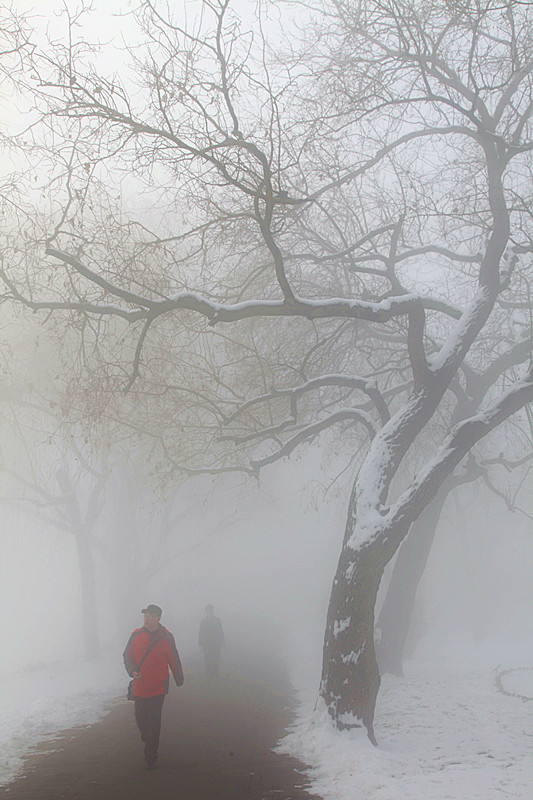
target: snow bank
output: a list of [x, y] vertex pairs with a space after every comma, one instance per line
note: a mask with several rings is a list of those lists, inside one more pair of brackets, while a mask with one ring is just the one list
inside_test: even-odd
[[[471, 663], [463, 664], [439, 659], [407, 664], [406, 678], [383, 677], [375, 723], [379, 747], [373, 748], [362, 730], [341, 733], [332, 729], [326, 709], [319, 702], [315, 709], [302, 706], [298, 721], [291, 732], [279, 745], [280, 751], [295, 756], [311, 766], [308, 773], [314, 792], [327, 800], [475, 800], [529, 799], [533, 780], [533, 702], [522, 697], [533, 698], [533, 666], [508, 666], [498, 685], [498, 669]], [[506, 691], [520, 690], [521, 697], [503, 693], [502, 688]]]
[[7, 783], [22, 772], [23, 759], [36, 744], [52, 737], [60, 731], [76, 726], [93, 724], [110, 709], [113, 699], [124, 696], [128, 680], [121, 659], [115, 656], [88, 663], [79, 663], [74, 661], [30, 666], [17, 673], [3, 673], [0, 677], [0, 705], [2, 712], [0, 719], [0, 784]]

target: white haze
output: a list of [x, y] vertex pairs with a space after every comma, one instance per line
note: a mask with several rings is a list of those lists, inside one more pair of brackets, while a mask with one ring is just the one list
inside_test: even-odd
[[[261, 639], [261, 631], [278, 640], [292, 664], [316, 689], [319, 678], [321, 641], [331, 584], [344, 529], [344, 498], [337, 496], [328, 501], [314, 482], [321, 469], [318, 453], [309, 448], [300, 460], [267, 470], [261, 484], [250, 481], [232, 489], [228, 482], [213, 490], [205, 483], [181, 491], [181, 509], [193, 508], [179, 523], [170, 541], [171, 558], [163, 569], [132, 591], [129, 618], [118, 619], [113, 606], [113, 578], [102, 559], [98, 559], [98, 621], [103, 645], [119, 651], [131, 628], [140, 623], [140, 608], [152, 601], [164, 607], [164, 621], [187, 651], [194, 652], [197, 628], [206, 602], [214, 604], [232, 639]], [[460, 518], [450, 502], [444, 514], [419, 591], [412, 628], [411, 647], [459, 648], [459, 641], [485, 642], [497, 638], [516, 644], [531, 631], [531, 607], [533, 539], [528, 518], [507, 512], [499, 501], [467, 491], [461, 499], [467, 506]], [[73, 538], [31, 517], [24, 508], [8, 506], [2, 520], [1, 586], [3, 607], [9, 611], [4, 620], [6, 639], [11, 645], [3, 651], [3, 671], [82, 654], [79, 572]], [[104, 510], [97, 535], [105, 541], [115, 523], [112, 512]], [[141, 544], [148, 559], [154, 532], [147, 529], [141, 536]], [[123, 508], [122, 518], [125, 526], [132, 509]]]
[[[266, 641], [283, 653], [301, 700], [312, 704], [318, 690], [322, 642], [328, 599], [344, 530], [347, 496], [320, 493], [316, 482], [323, 480], [321, 453], [307, 447], [298, 459], [267, 469], [260, 485], [227, 482], [207, 492], [208, 481], [181, 490], [177, 508], [193, 507], [193, 512], [181, 521], [171, 541], [172, 557], [161, 571], [129, 591], [126, 609], [117, 614], [115, 577], [100, 558], [98, 562], [98, 624], [102, 643], [112, 664], [117, 665], [130, 631], [140, 623], [140, 609], [152, 601], [164, 607], [163, 622], [175, 635], [187, 668], [195, 669], [197, 628], [206, 603], [212, 603], [225, 626], [228, 652], [235, 646], [263, 647]], [[505, 652], [517, 667], [531, 667], [531, 635], [533, 628], [533, 543], [531, 517], [507, 512], [502, 502], [478, 488], [462, 493], [459, 511], [448, 503], [417, 597], [408, 651], [412, 665], [429, 658], [444, 659], [467, 652], [486, 664], [489, 674], [503, 662]], [[30, 514], [26, 505], [3, 502], [0, 524], [0, 600], [3, 611], [3, 639], [0, 670], [4, 692], [16, 675], [31, 682], [31, 668], [70, 661], [81, 664], [83, 651], [79, 570], [73, 538]], [[96, 534], [105, 541], [117, 521], [117, 509], [106, 506]], [[532, 484], [524, 487], [518, 499], [526, 512], [533, 516]], [[150, 555], [151, 530], [139, 539], [146, 558]], [[61, 7], [61, 3], [42, 2], [38, 13], [47, 14]], [[298, 748], [302, 755], [320, 760], [307, 739], [308, 746]], [[123, 507], [124, 526], [137, 509]], [[77, 721], [91, 713], [88, 705], [78, 709]], [[386, 701], [399, 713], [391, 699], [393, 690], [386, 684]], [[14, 6], [24, 12], [34, 3], [18, 1]], [[321, 772], [322, 787], [331, 787], [326, 772]], [[129, 8], [127, 4], [106, 4], [106, 9]], [[386, 725], [381, 706], [378, 697], [378, 720]], [[243, 0], [242, 5], [251, 9], [256, 4]], [[3, 499], [8, 490], [2, 485]]]

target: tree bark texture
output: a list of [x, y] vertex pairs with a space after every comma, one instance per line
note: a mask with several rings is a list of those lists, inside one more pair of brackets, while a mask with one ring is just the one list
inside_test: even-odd
[[[377, 745], [373, 725], [375, 706], [380, 684], [380, 677], [374, 643], [374, 618], [376, 598], [383, 573], [397, 546], [389, 532], [385, 532], [355, 551], [349, 543], [354, 530], [355, 489], [351, 497], [343, 545], [334, 580], [328, 611], [323, 652], [323, 666], [320, 693], [337, 728], [341, 730], [364, 726], [372, 743]], [[404, 532], [399, 532], [399, 542]]]
[[338, 729], [342, 730], [365, 725], [370, 739], [376, 745], [373, 727], [374, 709], [380, 683], [380, 677], [374, 647], [374, 605], [383, 569], [380, 562], [377, 545], [371, 545], [357, 556], [357, 565], [350, 579], [346, 578], [352, 569], [354, 553], [345, 547], [342, 552], [333, 586], [328, 612], [324, 646], [321, 694]]

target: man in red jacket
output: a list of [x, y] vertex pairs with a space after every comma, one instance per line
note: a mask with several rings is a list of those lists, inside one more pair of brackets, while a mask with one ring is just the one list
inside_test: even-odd
[[163, 611], [159, 606], [151, 604], [141, 611], [144, 615], [144, 626], [133, 631], [126, 646], [123, 656], [127, 672], [134, 679], [133, 688], [133, 698], [135, 702], [135, 718], [144, 744], [145, 762], [147, 769], [153, 769], [157, 760], [161, 722], [161, 713], [164, 700], [169, 688], [169, 666], [177, 686], [181, 686], [184, 681], [183, 671], [173, 635], [159, 623]]

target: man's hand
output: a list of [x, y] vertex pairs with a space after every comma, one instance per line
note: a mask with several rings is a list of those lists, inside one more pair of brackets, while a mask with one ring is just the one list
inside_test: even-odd
[[141, 677], [141, 673], [137, 671], [135, 671], [132, 673], [132, 677], [135, 679], [139, 679]]

